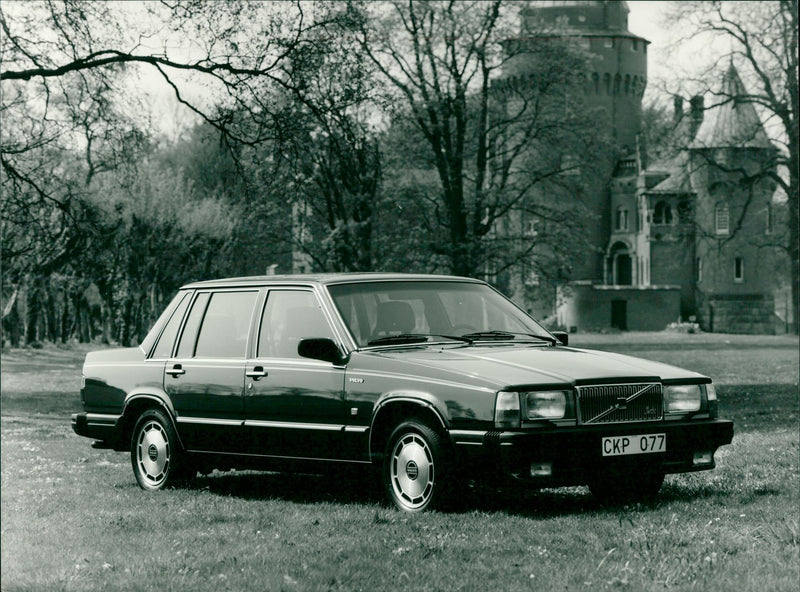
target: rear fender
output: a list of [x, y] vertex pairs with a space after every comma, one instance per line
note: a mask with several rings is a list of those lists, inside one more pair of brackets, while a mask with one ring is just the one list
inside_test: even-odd
[[152, 388], [145, 388], [132, 393], [127, 396], [124, 403], [121, 421], [122, 436], [123, 440], [130, 439], [130, 434], [137, 419], [143, 409], [150, 408], [160, 408], [166, 412], [178, 437], [179, 443], [183, 449], [183, 445], [175, 418], [175, 411], [171, 401], [166, 393], [160, 389]]

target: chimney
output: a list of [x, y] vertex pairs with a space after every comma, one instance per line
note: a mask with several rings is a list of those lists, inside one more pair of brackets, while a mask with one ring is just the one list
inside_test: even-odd
[[681, 121], [683, 116], [683, 97], [676, 95], [673, 98], [673, 106], [674, 110], [673, 117], [673, 122], [677, 124], [677, 123]]
[[704, 115], [704, 97], [701, 95], [696, 95], [691, 98], [690, 103], [691, 129], [692, 137], [696, 133], [703, 121]]

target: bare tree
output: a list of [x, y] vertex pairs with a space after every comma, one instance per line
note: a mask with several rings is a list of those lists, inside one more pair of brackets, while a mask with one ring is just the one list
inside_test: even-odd
[[[533, 197], [542, 186], [564, 184], [566, 172], [577, 169], [586, 146], [586, 128], [576, 106], [583, 92], [577, 73], [583, 71], [584, 59], [565, 45], [545, 39], [520, 41], [515, 6], [497, 2], [394, 2], [371, 5], [376, 17], [363, 24], [361, 47], [393, 89], [400, 106], [394, 110], [395, 117], [408, 117], [417, 129], [440, 183], [440, 193], [432, 199], [431, 209], [444, 239], [438, 249], [449, 258], [452, 273], [475, 276], [485, 272], [487, 261], [486, 246], [499, 221], [507, 219], [515, 210], [528, 209], [529, 216], [542, 216], [557, 225], [573, 218], [557, 207], [558, 198], [537, 202]], [[523, 57], [526, 66], [514, 76], [504, 70], [514, 57]], [[529, 241], [519, 256], [528, 256], [534, 241]]]
[[[0, 157], [3, 189], [3, 261], [18, 266], [23, 255], [39, 250], [38, 257], [24, 259], [32, 267], [53, 267], [74, 246], [86, 219], [79, 183], [52, 173], [65, 167], [74, 169], [75, 153], [83, 153], [81, 176], [86, 186], [98, 172], [111, 169], [120, 151], [139, 135], [130, 113], [132, 97], [121, 92], [136, 71], [149, 70], [153, 80], [161, 79], [186, 108], [221, 131], [226, 141], [255, 145], [264, 140], [269, 128], [229, 117], [232, 111], [258, 114], [270, 107], [270, 85], [286, 86], [286, 78], [280, 67], [294, 52], [313, 51], [315, 34], [323, 24], [307, 15], [302, 3], [284, 4], [233, 2], [223, 4], [199, 2], [121, 3], [44, 0], [40, 2], [4, 3], [0, 9], [1, 50], [0, 81], [2, 85]], [[200, 84], [213, 90], [211, 98], [195, 91]]]
[[798, 331], [798, 302], [800, 298], [800, 247], [798, 235], [798, 206], [800, 202], [800, 136], [797, 117], [798, 100], [798, 0], [783, 0], [756, 2], [729, 2], [717, 0], [711, 2], [675, 2], [675, 9], [671, 17], [684, 33], [681, 42], [701, 41], [707, 46], [724, 48], [707, 71], [700, 73], [696, 82], [709, 79], [709, 73], [734, 63], [743, 76], [746, 90], [729, 97], [729, 91], [716, 92], [715, 102], [739, 101], [752, 103], [762, 114], [771, 140], [779, 147], [774, 161], [764, 163], [761, 171], [748, 171], [748, 181], [757, 182], [759, 177], [767, 177], [780, 188], [786, 197], [787, 225], [787, 240], [780, 246], [787, 252], [790, 263], [794, 331]]

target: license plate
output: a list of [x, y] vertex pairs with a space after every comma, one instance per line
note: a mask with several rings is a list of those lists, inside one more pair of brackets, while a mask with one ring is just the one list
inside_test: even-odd
[[666, 449], [666, 435], [662, 433], [660, 434], [650, 434], [607, 437], [602, 438], [602, 456], [615, 456], [635, 454], [640, 454], [664, 452]]

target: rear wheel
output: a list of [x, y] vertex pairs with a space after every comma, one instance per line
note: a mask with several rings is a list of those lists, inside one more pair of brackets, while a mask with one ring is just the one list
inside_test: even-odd
[[158, 409], [149, 409], [144, 411], [137, 421], [132, 434], [131, 445], [131, 460], [134, 474], [139, 486], [146, 490], [158, 490], [175, 484], [180, 480], [184, 480], [190, 476], [190, 465], [180, 449], [177, 436], [171, 422], [164, 412]]
[[602, 475], [596, 475], [591, 478], [588, 485], [591, 492], [600, 502], [609, 505], [618, 505], [627, 503], [652, 501], [657, 495], [663, 483], [665, 476], [664, 471], [650, 470], [645, 470], [625, 474], [609, 473]]
[[412, 419], [399, 424], [393, 431], [388, 441], [383, 468], [383, 480], [387, 496], [398, 509], [408, 512], [419, 512], [430, 508], [441, 507], [446, 500], [449, 483], [451, 459], [440, 435], [430, 427], [421, 421]]

